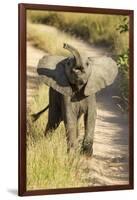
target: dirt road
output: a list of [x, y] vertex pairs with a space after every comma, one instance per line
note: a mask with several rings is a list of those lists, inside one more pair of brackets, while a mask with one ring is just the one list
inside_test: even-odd
[[[82, 178], [86, 181], [88, 185], [111, 185], [128, 184], [129, 177], [128, 176], [128, 120], [127, 116], [122, 113], [115, 104], [112, 98], [112, 87], [106, 89], [97, 95], [97, 103], [98, 107], [97, 112], [97, 116], [95, 132], [94, 149], [94, 155], [92, 159], [84, 159], [83, 169], [84, 173]], [[32, 46], [30, 42], [27, 45], [27, 64], [28, 68], [27, 73], [27, 91], [28, 101], [27, 99], [28, 105], [32, 98], [33, 93], [38, 86], [38, 79], [36, 71], [36, 67], [39, 59], [46, 53]], [[81, 48], [85, 51], [87, 51], [94, 57], [102, 55], [107, 53], [102, 49], [97, 48], [89, 46], [81, 41], [76, 39], [77, 49]]]
[[103, 91], [97, 98], [98, 106], [94, 141], [94, 155], [92, 160], [87, 159], [84, 166], [85, 168], [85, 176], [89, 185], [107, 185], [128, 184], [128, 128], [128, 121], [127, 116], [122, 114], [118, 109], [115, 103], [113, 102], [111, 92], [111, 88], [107, 88], [109, 89]]

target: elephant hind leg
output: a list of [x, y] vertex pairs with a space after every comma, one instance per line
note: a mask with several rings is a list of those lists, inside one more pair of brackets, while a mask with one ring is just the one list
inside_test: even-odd
[[51, 88], [50, 87], [49, 94], [49, 104], [48, 117], [48, 121], [45, 132], [45, 135], [48, 135], [46, 134], [56, 129], [59, 125], [62, 120], [61, 109], [61, 98], [60, 94]]
[[45, 132], [45, 136], [50, 132], [51, 132], [56, 129], [57, 129], [57, 128], [59, 125], [61, 121], [62, 120], [57, 120], [59, 121], [52, 121], [51, 123], [49, 120], [46, 126]]
[[56, 129], [59, 125], [61, 121], [61, 113], [59, 108], [57, 107], [51, 107], [53, 106], [49, 107], [48, 120], [46, 127], [45, 134], [46, 135], [50, 132]]

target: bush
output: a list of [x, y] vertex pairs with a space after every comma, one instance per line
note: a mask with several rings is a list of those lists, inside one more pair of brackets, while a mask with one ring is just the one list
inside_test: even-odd
[[[119, 67], [119, 75], [118, 84], [118, 88], [120, 92], [121, 102], [121, 104], [124, 110], [128, 111], [128, 105], [129, 89], [129, 49], [127, 48], [126, 50], [121, 53], [121, 54], [117, 56], [117, 63]], [[128, 18], [124, 17], [121, 21], [121, 22], [118, 27], [117, 29], [122, 36], [128, 32], [129, 28], [129, 23]]]
[[121, 100], [121, 104], [122, 108], [124, 111], [128, 111], [128, 105], [129, 89], [129, 53], [128, 51], [118, 56], [117, 61], [119, 68], [119, 78], [117, 83], [119, 91], [119, 93]]

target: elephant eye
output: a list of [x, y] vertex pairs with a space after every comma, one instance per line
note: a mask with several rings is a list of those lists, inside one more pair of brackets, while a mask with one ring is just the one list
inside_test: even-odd
[[67, 64], [70, 65], [70, 61], [68, 60]]
[[89, 62], [86, 62], [86, 65], [89, 66]]

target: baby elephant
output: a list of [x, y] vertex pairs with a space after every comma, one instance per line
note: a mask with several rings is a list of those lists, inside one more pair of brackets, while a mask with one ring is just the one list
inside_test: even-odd
[[[66, 134], [68, 146], [68, 150], [72, 149], [77, 147], [78, 129], [78, 121], [81, 115], [84, 114], [84, 123], [85, 131], [83, 140], [82, 145], [82, 152], [89, 156], [91, 156], [93, 152], [93, 141], [95, 125], [96, 117], [96, 102], [95, 93], [109, 85], [112, 84], [118, 72], [118, 68], [115, 62], [109, 57], [104, 56], [96, 58], [88, 57], [81, 55], [77, 49], [68, 44], [64, 44], [64, 48], [70, 52], [70, 57], [54, 56], [45, 56], [39, 60], [37, 71], [41, 79], [44, 83], [50, 87], [49, 92], [49, 104], [48, 121], [45, 133], [46, 134], [50, 131], [56, 129], [59, 125], [61, 121], [63, 121], [66, 129]], [[38, 113], [40, 113], [47, 109], [46, 108], [44, 110]]]

